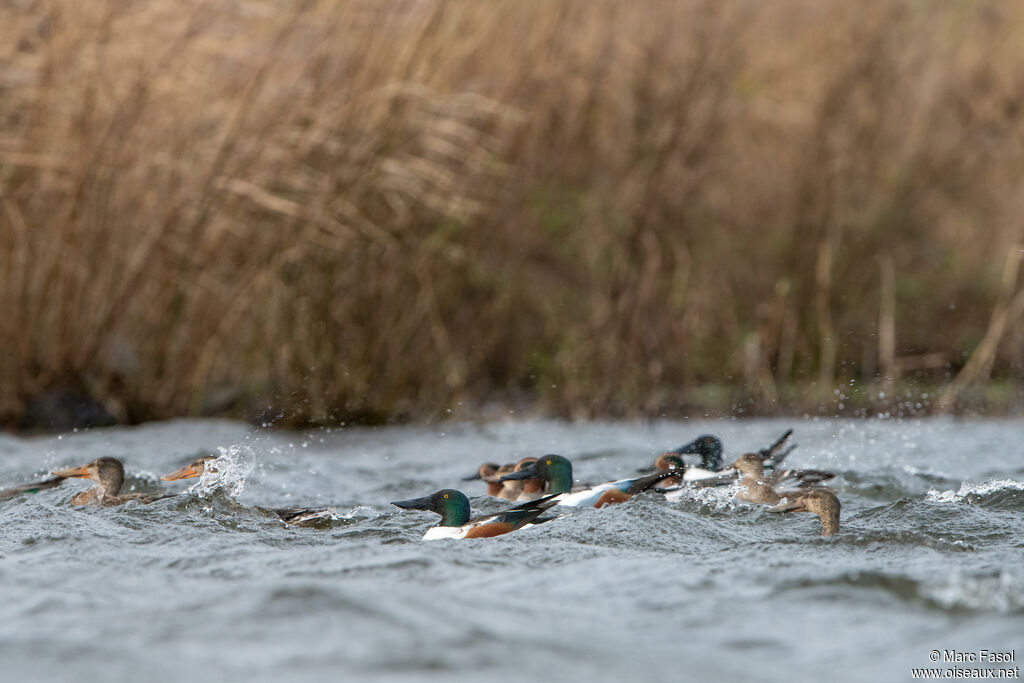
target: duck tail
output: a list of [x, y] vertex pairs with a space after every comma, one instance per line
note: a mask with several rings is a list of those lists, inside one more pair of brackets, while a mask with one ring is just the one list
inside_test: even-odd
[[623, 492], [633, 495], [652, 488], [659, 482], [667, 478], [679, 476], [679, 471], [667, 470], [631, 480], [628, 487]]
[[53, 488], [60, 485], [66, 478], [58, 476], [53, 478], [0, 490], [0, 500], [6, 500], [23, 493], [37, 493], [43, 490]]

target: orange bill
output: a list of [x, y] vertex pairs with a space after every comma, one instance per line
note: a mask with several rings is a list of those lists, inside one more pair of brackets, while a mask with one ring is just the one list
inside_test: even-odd
[[198, 470], [193, 464], [190, 464], [174, 472], [168, 474], [161, 477], [162, 480], [169, 481], [199, 477], [200, 473]]
[[78, 467], [61, 470], [50, 471], [53, 475], [66, 478], [90, 478], [91, 474], [88, 469], [88, 465], [83, 465]]

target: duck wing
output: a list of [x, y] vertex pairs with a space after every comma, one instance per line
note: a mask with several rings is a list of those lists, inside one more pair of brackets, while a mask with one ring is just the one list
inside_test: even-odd
[[777, 440], [767, 447], [759, 450], [758, 453], [761, 457], [766, 469], [771, 469], [777, 467], [796, 447], [795, 443], [784, 449], [783, 447], [786, 442], [793, 433], [793, 429], [791, 428], [786, 430]]
[[827, 471], [804, 469], [788, 469], [769, 472], [765, 474], [768, 483], [775, 488], [782, 491], [812, 487], [834, 478], [835, 474]]
[[550, 494], [532, 501], [525, 502], [494, 514], [481, 516], [470, 520], [464, 527], [474, 527], [492, 524], [508, 525], [510, 530], [516, 529], [535, 520], [540, 515], [547, 510], [557, 504], [557, 498], [562, 494]]

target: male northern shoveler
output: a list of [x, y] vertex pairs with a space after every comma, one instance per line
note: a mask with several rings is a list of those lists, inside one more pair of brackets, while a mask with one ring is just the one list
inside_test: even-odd
[[828, 536], [836, 534], [839, 530], [841, 505], [836, 495], [830, 490], [823, 488], [815, 488], [798, 495], [789, 502], [782, 503], [768, 509], [771, 512], [785, 513], [803, 511], [815, 513], [820, 519], [822, 526], [822, 536]]
[[602, 507], [607, 504], [624, 502], [636, 494], [653, 487], [659, 482], [673, 476], [672, 472], [660, 472], [636, 478], [613, 481], [572, 493], [573, 476], [571, 462], [560, 455], [548, 454], [518, 471], [504, 476], [501, 480], [527, 479], [536, 478], [544, 481], [546, 493], [559, 495], [555, 498], [557, 505]]
[[8, 488], [0, 491], [0, 501], [7, 500], [23, 493], [37, 493], [40, 491], [58, 486], [65, 481], [65, 477], [53, 477], [53, 478]]
[[558, 496], [551, 495], [510, 508], [496, 514], [486, 515], [470, 519], [470, 502], [462, 492], [452, 489], [445, 489], [428, 496], [408, 500], [391, 502], [395, 506], [406, 509], [430, 510], [442, 516], [439, 524], [427, 530], [423, 537], [424, 540], [476, 538], [492, 537], [509, 533], [535, 521], [540, 514], [555, 505], [554, 499]]
[[102, 457], [79, 467], [53, 471], [50, 473], [61, 478], [87, 478], [96, 482], [96, 486], [74, 496], [69, 503], [73, 505], [87, 505], [114, 506], [133, 501], [147, 504], [169, 496], [165, 494], [143, 493], [120, 493], [124, 483], [124, 466], [118, 459], [111, 457]]
[[[262, 512], [274, 514], [285, 523], [295, 526], [300, 526], [332, 517], [336, 512], [336, 507], [267, 508], [256, 506], [256, 509]], [[216, 461], [219, 457], [210, 455], [200, 457], [182, 468], [176, 471], [161, 477], [162, 480], [169, 481], [201, 477], [207, 471], [216, 472]]]
[[[701, 459], [701, 467], [687, 467], [685, 479], [689, 481], [717, 476], [723, 469], [723, 448], [721, 440], [716, 436], [708, 434], [699, 437], [688, 443], [669, 451], [680, 455], [689, 454], [699, 455]], [[769, 446], [758, 451], [765, 469], [772, 469], [778, 466], [797, 446], [792, 445], [787, 448], [782, 448], [793, 432], [792, 428], [788, 430]]]
[[[678, 489], [687, 481], [708, 478], [704, 476], [691, 476], [691, 470], [696, 469], [687, 467], [681, 455], [673, 451], [669, 451], [659, 455], [654, 462], [654, 469], [659, 472], [668, 472], [672, 475], [667, 477], [659, 483], [659, 488], [666, 490]], [[712, 477], [719, 475], [720, 473], [709, 472], [705, 470], [698, 471], [705, 472]]]

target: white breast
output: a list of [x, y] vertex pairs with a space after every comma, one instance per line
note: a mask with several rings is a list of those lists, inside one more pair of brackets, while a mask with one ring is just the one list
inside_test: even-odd
[[562, 494], [555, 499], [558, 505], [569, 506], [593, 506], [603, 493], [611, 489], [619, 489], [626, 488], [633, 479], [625, 479], [605, 483], [597, 486], [580, 491]]
[[695, 467], [689, 467], [685, 470], [684, 477], [684, 481], [691, 481], [719, 476], [723, 473]]
[[423, 540], [457, 539], [461, 539], [465, 537], [468, 531], [467, 526], [453, 527], [437, 526], [428, 529], [424, 535]]

